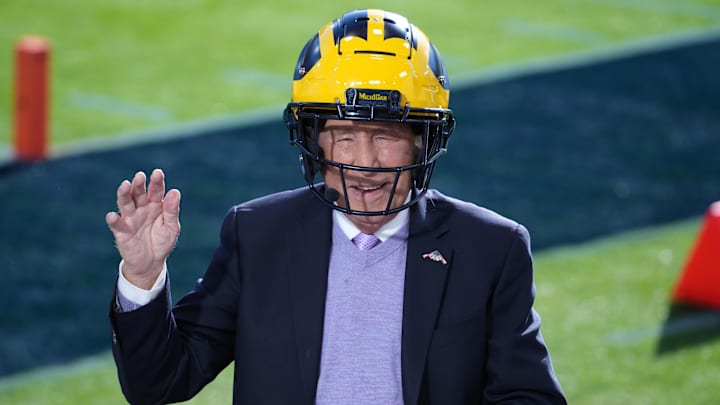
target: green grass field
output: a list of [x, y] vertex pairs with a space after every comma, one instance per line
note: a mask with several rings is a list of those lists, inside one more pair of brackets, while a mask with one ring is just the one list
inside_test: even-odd
[[[52, 41], [52, 141], [55, 149], [74, 148], [90, 139], [99, 142], [136, 138], [154, 130], [268, 109], [278, 114], [288, 98], [291, 71], [300, 48], [316, 29], [356, 4], [279, 1], [253, 3], [201, 0], [154, 0], [145, 2], [69, 0], [4, 0], [0, 6], [0, 165], [10, 152], [12, 113], [12, 48], [19, 35], [40, 34]], [[670, 315], [669, 294], [699, 227], [698, 219], [634, 231], [578, 245], [569, 245], [536, 252], [537, 307], [543, 318], [543, 332], [551, 350], [556, 370], [572, 404], [720, 404], [720, 328], [717, 324], [674, 328], [668, 337], [661, 333], [663, 325], [694, 324]], [[504, 72], [516, 72], [539, 61], [562, 64], [567, 57], [608, 53], [641, 43], [661, 44], [690, 34], [720, 31], [720, 0], [617, 0], [473, 1], [369, 1], [362, 4], [401, 12], [428, 33], [444, 55], [452, 80], [463, 85]], [[124, 404], [109, 353], [103, 352], [65, 364], [45, 366], [0, 377], [0, 404]], [[110, 238], [97, 240], [94, 225], [102, 226], [100, 211], [113, 208], [112, 183], [107, 190], [85, 190], [97, 199], [76, 195], [82, 215], [67, 216], [58, 228], [71, 231], [81, 252], [109, 250]], [[16, 267], [11, 254], [9, 275], [41, 291], [55, 291], [58, 275], [41, 277], [48, 256], [54, 261], [51, 269], [72, 267], [78, 258], [55, 256], [64, 241], [53, 240], [42, 256], [33, 244], [0, 246], [0, 251], [19, 252], [31, 258], [31, 268]], [[24, 173], [28, 190], [35, 188], [65, 204], [69, 193], [82, 193], [82, 186], [41, 183], [59, 164]], [[197, 404], [230, 403], [232, 374], [226, 371], [193, 401]], [[57, 177], [70, 182], [76, 177], [92, 183], [98, 159], [91, 159]], [[19, 223], [40, 205], [37, 198], [23, 205], [13, 201], [12, 207], [25, 209], [0, 219], [2, 225]], [[57, 307], [49, 300], [38, 307], [49, 311], [31, 315], [69, 317], [66, 328], [76, 327], [67, 307]], [[76, 280], [94, 291], [111, 291], [99, 269], [91, 280]], [[188, 226], [183, 255], [202, 262], [205, 252], [192, 244]], [[206, 190], [186, 180], [188, 187], [209, 200], [228, 193], [226, 189]], [[29, 226], [16, 229], [16, 240], [42, 233]], [[16, 331], [0, 312], [0, 346], [4, 331]], [[55, 219], [64, 211], [49, 200], [45, 211]], [[664, 340], [673, 339], [673, 350], [657, 352]], [[16, 293], [12, 285], [0, 287], [0, 294]], [[209, 222], [220, 219], [206, 212], [202, 220]], [[22, 193], [26, 185], [6, 181]], [[44, 332], [26, 340], [42, 341]], [[9, 192], [0, 176], [0, 191]], [[193, 195], [187, 195], [187, 205], [192, 207]], [[100, 209], [96, 200], [109, 202]], [[120, 169], [104, 167], [103, 173]], [[80, 218], [85, 222], [65, 223]]]
[[[702, 344], [690, 345], [661, 355], [655, 352], [661, 338], [660, 331], [668, 313], [670, 290], [696, 236], [699, 221], [691, 220], [660, 227], [640, 230], [575, 246], [559, 247], [536, 255], [537, 307], [543, 319], [543, 333], [549, 345], [557, 373], [572, 404], [716, 404], [720, 399], [718, 376], [720, 372], [720, 340], [711, 340], [706, 329], [703, 333], [710, 339]], [[35, 404], [71, 405], [80, 404], [124, 404], [116, 379], [114, 365], [108, 352], [87, 358], [62, 367], [51, 367], [0, 380], [0, 402], [6, 405]], [[190, 403], [197, 404], [231, 403], [232, 374], [229, 368]], [[713, 335], [718, 336], [717, 323]]]
[[[185, 0], [156, 0], [144, 2], [72, 0], [4, 0], [0, 12], [0, 146], [11, 142], [12, 110], [12, 57], [14, 44], [21, 35], [35, 34], [47, 37], [52, 45], [51, 140], [57, 146], [88, 137], [109, 136], [130, 130], [158, 128], [190, 120], [232, 115], [245, 110], [279, 106], [288, 101], [291, 72], [303, 43], [322, 25], [355, 6], [338, 2], [296, 2], [288, 0], [252, 2]], [[452, 81], [475, 75], [478, 71], [561, 55], [610, 49], [622, 43], [720, 26], [720, 1], [714, 0], [598, 0], [502, 1], [452, 0], [441, 2], [426, 0], [370, 0], [362, 6], [379, 7], [405, 14], [431, 37], [445, 57]]]

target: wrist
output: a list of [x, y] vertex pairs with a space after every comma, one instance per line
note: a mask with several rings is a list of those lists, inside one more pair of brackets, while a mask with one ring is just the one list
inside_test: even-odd
[[159, 276], [166, 267], [165, 262], [149, 266], [143, 269], [138, 270], [138, 269], [122, 260], [120, 264], [120, 275], [131, 284], [136, 287], [147, 291], [151, 290], [155, 285]]
[[128, 281], [124, 276], [121, 270], [122, 262], [121, 262], [118, 269], [117, 292], [117, 302], [119, 305], [119, 312], [126, 312], [134, 310], [149, 303], [159, 295], [165, 287], [167, 283], [167, 268], [164, 267], [151, 289], [144, 289], [137, 286]]

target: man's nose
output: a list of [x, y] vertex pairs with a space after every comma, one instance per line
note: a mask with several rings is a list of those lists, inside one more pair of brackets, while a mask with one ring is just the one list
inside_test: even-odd
[[371, 139], [367, 139], [363, 137], [361, 142], [356, 143], [355, 158], [355, 165], [359, 166], [370, 167], [380, 167], [378, 159], [378, 155], [376, 147]]

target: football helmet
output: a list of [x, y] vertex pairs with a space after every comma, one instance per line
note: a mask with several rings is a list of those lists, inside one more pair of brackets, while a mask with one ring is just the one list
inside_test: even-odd
[[[305, 180], [310, 188], [323, 202], [342, 212], [357, 215], [388, 215], [406, 208], [417, 202], [428, 189], [437, 159], [447, 151], [448, 140], [455, 127], [455, 120], [449, 105], [449, 82], [441, 55], [425, 34], [401, 15], [381, 10], [368, 9], [349, 12], [322, 27], [306, 44], [301, 52], [294, 71], [291, 100], [284, 112], [284, 119], [290, 133], [290, 143], [298, 148]], [[414, 164], [398, 167], [370, 167], [350, 165], [326, 159], [318, 146], [318, 135], [328, 119], [339, 120], [358, 120], [403, 123], [410, 124], [417, 137], [417, 156]], [[363, 211], [350, 206], [344, 174], [347, 170], [395, 173], [395, 179], [386, 208], [380, 211]], [[339, 169], [345, 198], [345, 208], [334, 202], [340, 197], [339, 190], [323, 190], [316, 182], [316, 176], [324, 165], [333, 166]], [[408, 171], [412, 174], [414, 192], [402, 206], [390, 208], [400, 175]]]

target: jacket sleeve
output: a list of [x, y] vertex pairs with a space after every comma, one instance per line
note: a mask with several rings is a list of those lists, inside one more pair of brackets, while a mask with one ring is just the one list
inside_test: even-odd
[[566, 400], [554, 372], [549, 354], [540, 332], [540, 318], [533, 308], [535, 294], [529, 234], [525, 228], [518, 224], [504, 261], [504, 265], [491, 299], [490, 318], [490, 335], [488, 344], [487, 381], [484, 394], [485, 399], [488, 403], [537, 404], [567, 404]]
[[163, 292], [148, 304], [131, 312], [116, 312], [113, 305], [110, 312], [113, 340], [112, 349], [122, 390], [127, 400], [133, 404], [157, 404], [184, 401], [193, 396], [233, 360], [239, 278], [235, 209], [225, 217], [221, 232], [221, 244], [216, 250], [204, 278], [200, 279], [193, 290], [172, 307], [168, 276]]

